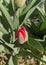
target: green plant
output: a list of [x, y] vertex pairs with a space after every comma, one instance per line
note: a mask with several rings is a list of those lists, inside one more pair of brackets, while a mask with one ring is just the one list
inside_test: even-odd
[[[18, 60], [17, 62], [19, 56], [27, 57], [28, 56], [34, 57], [38, 59], [40, 61], [46, 63], [46, 61], [45, 61], [42, 59], [40, 59], [44, 56], [42, 55], [46, 55], [46, 4], [45, 0], [38, 0], [40, 1], [36, 0], [28, 0], [30, 1], [26, 0], [26, 2], [23, 7], [17, 8], [15, 5], [14, 0], [0, 0], [0, 53], [2, 53], [2, 51], [6, 54], [10, 55], [7, 65], [15, 65], [16, 64], [17, 65]], [[19, 40], [15, 38], [16, 33], [23, 25], [26, 29], [28, 33], [28, 41], [24, 42], [24, 44], [21, 44], [17, 41]], [[45, 5], [44, 3], [45, 1]], [[3, 45], [3, 49], [2, 47]]]

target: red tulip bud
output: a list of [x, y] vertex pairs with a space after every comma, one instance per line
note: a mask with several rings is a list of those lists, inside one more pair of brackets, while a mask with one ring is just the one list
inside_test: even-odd
[[20, 44], [22, 44], [28, 40], [28, 34], [24, 26], [22, 26], [17, 32], [15, 37], [17, 38]]

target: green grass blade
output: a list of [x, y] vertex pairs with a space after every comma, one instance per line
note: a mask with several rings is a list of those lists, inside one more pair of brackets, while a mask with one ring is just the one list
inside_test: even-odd
[[42, 53], [44, 52], [44, 48], [43, 47], [40, 43], [40, 42], [37, 41], [32, 38], [30, 38], [28, 44], [30, 46]]
[[42, 31], [46, 29], [46, 21], [42, 22], [41, 26], [40, 27], [41, 32]]
[[32, 3], [30, 0], [30, 2], [25, 8], [22, 14], [23, 16], [26, 12], [30, 11], [29, 10], [34, 4], [37, 0], [32, 0]]
[[8, 33], [4, 27], [3, 27], [1, 23], [0, 24], [0, 30], [3, 34], [7, 34]]
[[26, 15], [24, 19], [19, 28], [24, 24], [24, 23], [31, 15], [35, 10], [36, 9], [36, 5], [35, 7], [31, 8]]
[[14, 65], [13, 62], [12, 55], [9, 60], [9, 61], [8, 65]]
[[25, 21], [29, 18], [36, 8], [36, 6], [32, 8], [31, 8], [26, 15], [24, 21]]
[[14, 28], [13, 25], [14, 27], [13, 23], [12, 19], [11, 19], [9, 14], [6, 8], [0, 3], [0, 8], [3, 13], [5, 16], [12, 29]]
[[18, 55], [14, 55], [16, 56], [13, 56], [13, 61], [14, 65], [18, 65]]
[[15, 11], [14, 0], [11, 0], [13, 11]]
[[14, 21], [13, 19], [15, 26], [14, 27], [16, 30], [19, 26], [19, 15], [20, 11], [19, 8], [16, 12], [15, 10], [14, 17]]

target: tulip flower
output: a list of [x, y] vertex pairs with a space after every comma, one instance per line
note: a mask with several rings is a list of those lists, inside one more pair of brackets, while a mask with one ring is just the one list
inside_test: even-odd
[[17, 7], [21, 7], [25, 4], [26, 0], [15, 0], [15, 4]]
[[15, 37], [17, 38], [20, 44], [22, 44], [28, 40], [28, 32], [26, 30], [24, 26], [22, 26], [17, 32]]

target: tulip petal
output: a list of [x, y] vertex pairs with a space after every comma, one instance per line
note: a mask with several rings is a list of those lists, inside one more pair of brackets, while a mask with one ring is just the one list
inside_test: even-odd
[[24, 39], [25, 39], [25, 31], [24, 30], [20, 30], [21, 34], [22, 34]]
[[25, 31], [26, 34], [25, 37], [26, 35], [25, 42], [28, 41], [28, 33], [29, 32]]
[[18, 39], [20, 44], [23, 44], [24, 42], [24, 38], [22, 34], [21, 33], [20, 31]]

